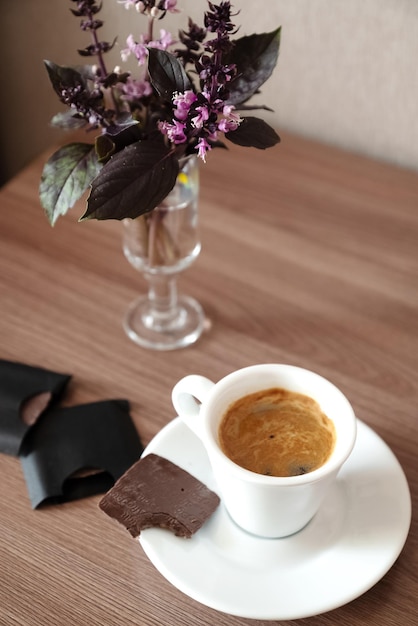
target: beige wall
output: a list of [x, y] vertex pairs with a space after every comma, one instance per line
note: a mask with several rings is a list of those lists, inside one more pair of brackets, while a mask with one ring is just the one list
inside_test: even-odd
[[[270, 30], [280, 23], [283, 27], [281, 53], [275, 75], [265, 87], [259, 101], [268, 103], [276, 112], [265, 117], [279, 129], [289, 130], [352, 150], [418, 170], [418, 0], [258, 0], [235, 0], [235, 6], [242, 11], [236, 20], [241, 26], [241, 35]], [[48, 121], [60, 106], [50, 86], [42, 62], [44, 57], [61, 64], [75, 64], [81, 60], [74, 50], [90, 42], [78, 27], [78, 20], [70, 15], [69, 8], [75, 5], [67, 0], [1, 0], [0, 44], [3, 61], [0, 107], [0, 180], [11, 176], [48, 145], [60, 138], [59, 132], [48, 127]], [[119, 34], [119, 48], [123, 47], [125, 36], [136, 28], [140, 31], [143, 21], [134, 11], [125, 11], [115, 0], [104, 0], [103, 17], [108, 18], [101, 34], [108, 40]], [[178, 0], [185, 12], [170, 21], [183, 27], [188, 14], [198, 21], [206, 6], [205, 0]], [[120, 61], [116, 52], [115, 63]]]

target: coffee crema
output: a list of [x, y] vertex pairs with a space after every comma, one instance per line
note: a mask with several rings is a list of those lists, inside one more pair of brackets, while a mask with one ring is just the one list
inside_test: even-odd
[[221, 449], [232, 461], [246, 469], [259, 474], [283, 477], [295, 476], [310, 472], [322, 466], [332, 453], [335, 443], [336, 435], [334, 423], [323, 413], [319, 404], [312, 398], [303, 394], [280, 388], [271, 388], [247, 395], [232, 403], [222, 418], [218, 433]]

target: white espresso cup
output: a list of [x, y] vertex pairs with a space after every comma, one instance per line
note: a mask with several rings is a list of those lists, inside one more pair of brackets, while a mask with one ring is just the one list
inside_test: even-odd
[[[260, 364], [237, 370], [215, 383], [200, 375], [189, 375], [179, 381], [173, 389], [172, 396], [173, 404], [180, 418], [201, 440], [207, 452], [223, 503], [236, 524], [250, 533], [267, 538], [278, 538], [292, 535], [305, 527], [317, 512], [330, 486], [334, 482], [341, 467], [349, 456], [354, 446], [356, 437], [356, 418], [350, 403], [340, 390], [330, 382], [314, 372], [294, 366], [282, 364]], [[274, 387], [282, 388], [309, 396], [318, 402], [323, 412], [334, 424], [336, 437], [334, 447], [329, 457], [321, 467], [305, 474], [288, 477], [267, 476], [244, 469], [228, 458], [220, 448], [218, 430], [223, 416], [232, 403], [249, 394]]]

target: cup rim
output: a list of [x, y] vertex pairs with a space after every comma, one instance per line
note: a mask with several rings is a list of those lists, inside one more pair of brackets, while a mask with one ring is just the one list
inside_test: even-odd
[[[216, 455], [231, 472], [245, 480], [257, 484], [261, 484], [265, 486], [293, 486], [310, 484], [321, 480], [325, 477], [336, 474], [351, 454], [355, 444], [357, 429], [357, 419], [351, 404], [343, 392], [331, 381], [311, 370], [297, 366], [280, 363], [268, 363], [248, 366], [232, 372], [221, 379], [214, 386], [204, 404], [205, 417], [204, 422], [204, 428], [206, 436], [206, 441], [209, 445], [212, 453]], [[254, 371], [261, 372], [265, 369], [271, 371], [272, 366], [290, 372], [307, 375], [321, 381], [331, 388], [339, 398], [351, 418], [352, 426], [344, 446], [337, 457], [334, 453], [335, 448], [323, 465], [313, 471], [294, 476], [275, 476], [260, 474], [244, 468], [230, 459], [222, 450], [214, 435], [212, 425], [207, 418], [211, 404], [215, 401], [216, 396], [243, 375], [251, 375]], [[260, 390], [267, 387], [259, 386]], [[301, 392], [308, 396], [308, 392]]]

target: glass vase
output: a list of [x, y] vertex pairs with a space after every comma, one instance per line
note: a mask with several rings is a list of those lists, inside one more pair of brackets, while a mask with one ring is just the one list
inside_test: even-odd
[[184, 159], [174, 188], [161, 204], [152, 211], [133, 220], [127, 219], [123, 220], [123, 250], [126, 257], [133, 267], [142, 273], [148, 282], [148, 292], [132, 302], [125, 316], [123, 325], [128, 336], [135, 342], [143, 347], [158, 350], [171, 350], [187, 346], [195, 342], [202, 333], [204, 322], [204, 311], [195, 299], [178, 293], [177, 286], [178, 274], [188, 268], [198, 256], [201, 247], [198, 230], [199, 171], [197, 157], [191, 156]]

